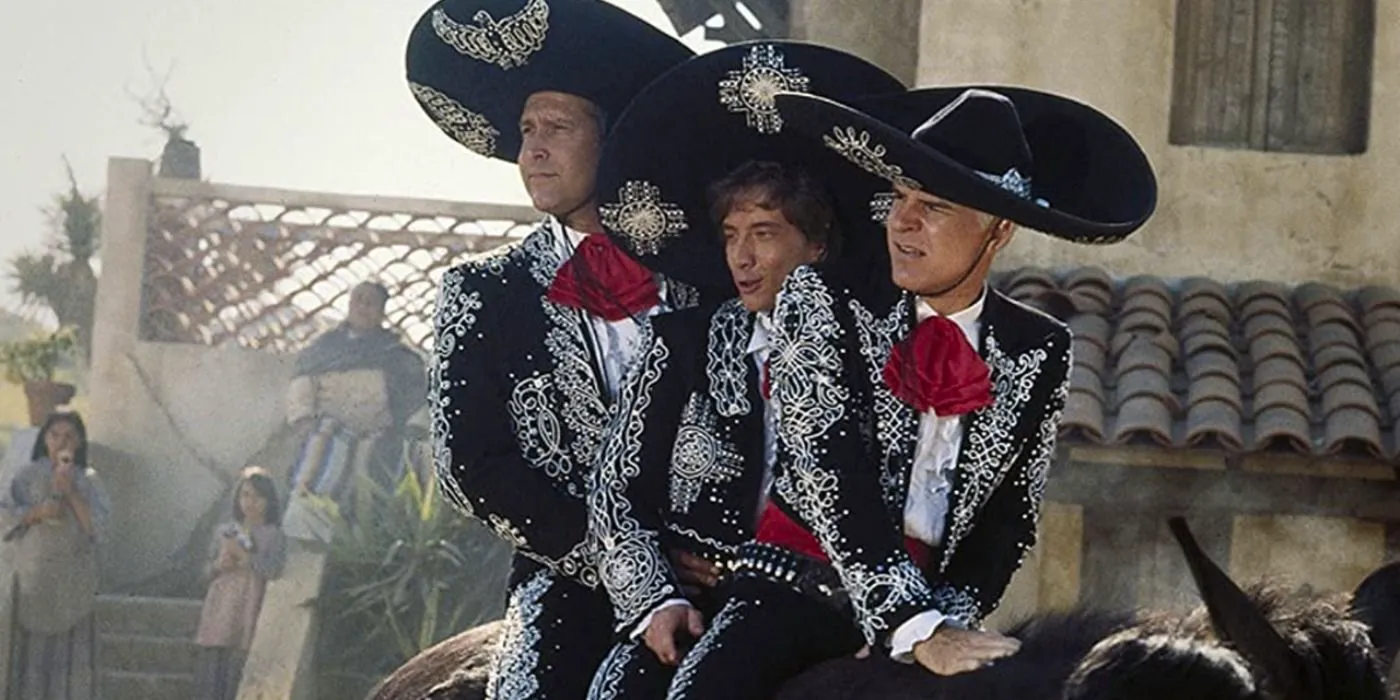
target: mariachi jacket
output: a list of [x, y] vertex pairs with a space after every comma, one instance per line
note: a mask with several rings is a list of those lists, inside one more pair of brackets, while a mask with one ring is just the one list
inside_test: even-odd
[[[560, 249], [561, 226], [549, 219], [521, 242], [497, 248], [443, 274], [435, 316], [435, 355], [429, 366], [429, 396], [437, 476], [449, 501], [467, 514], [480, 519], [525, 556], [591, 587], [597, 584], [596, 566], [587, 538], [586, 488], [611, 408], [598, 348], [585, 312], [548, 301], [546, 294], [555, 274], [566, 260]], [[672, 309], [688, 308], [699, 302], [694, 289], [666, 279], [664, 303]]]
[[925, 570], [920, 570], [903, 548], [903, 513], [918, 439], [920, 412], [894, 398], [880, 377], [893, 345], [913, 331], [917, 298], [905, 292], [886, 310], [871, 311], [840, 284], [806, 266], [789, 276], [774, 313], [777, 338], [771, 360], [773, 395], [779, 406], [779, 474], [774, 484], [777, 504], [814, 534], [838, 571], [867, 641], [887, 650], [891, 633], [912, 616], [934, 608], [963, 626], [974, 627], [997, 606], [1011, 577], [1036, 540], [1037, 519], [1069, 383], [1071, 336], [1065, 324], [989, 289], [980, 320], [982, 326], [979, 353], [989, 365], [994, 404], [964, 417], [962, 442], [953, 474], [943, 540]]
[[593, 536], [598, 540], [600, 574], [615, 607], [619, 631], [631, 630], [662, 601], [683, 596], [664, 550], [677, 547], [717, 563], [729, 559], [740, 544], [752, 538], [765, 468], [765, 405], [759, 389], [759, 373], [748, 348], [756, 317], [733, 298], [712, 311], [693, 309], [656, 318], [651, 327], [652, 336], [619, 393], [618, 407], [604, 441], [589, 498]]

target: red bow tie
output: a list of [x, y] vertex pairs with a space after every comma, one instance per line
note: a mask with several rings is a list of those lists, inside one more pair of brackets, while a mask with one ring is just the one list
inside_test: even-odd
[[933, 316], [919, 323], [909, 337], [895, 346], [883, 370], [883, 381], [897, 398], [921, 412], [932, 410], [939, 416], [961, 415], [988, 406], [992, 401], [988, 366], [968, 342], [956, 323], [942, 316]]
[[635, 316], [660, 303], [659, 290], [651, 272], [617, 247], [606, 234], [594, 233], [586, 236], [578, 245], [574, 253], [557, 272], [547, 294], [549, 300], [568, 307], [582, 309], [593, 315], [609, 321], [615, 321]]

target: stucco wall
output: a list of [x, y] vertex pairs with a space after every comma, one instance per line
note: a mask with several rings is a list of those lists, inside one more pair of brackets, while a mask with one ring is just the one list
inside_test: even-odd
[[1400, 280], [1400, 242], [1395, 234], [1400, 217], [1400, 199], [1394, 183], [1400, 175], [1400, 141], [1389, 129], [1400, 117], [1400, 21], [1400, 0], [1377, 0], [1375, 54], [1370, 136], [1367, 153], [1357, 156], [1308, 156], [1168, 145], [1172, 77], [1175, 1], [1089, 3], [1073, 0], [1018, 0], [1003, 2], [923, 0], [917, 82], [921, 85], [987, 83], [1026, 85], [1073, 95], [1111, 114], [1138, 137], [1159, 173], [1160, 204], [1155, 218], [1127, 243], [1101, 248], [1071, 246], [1025, 230], [999, 260], [1000, 265], [1101, 265], [1116, 274], [1207, 275], [1226, 280], [1268, 278], [1289, 281], [1319, 280], [1348, 285]]
[[877, 3], [830, 0], [789, 0], [789, 33], [792, 38], [820, 43], [850, 52], [880, 66], [908, 85], [914, 84], [919, 59], [918, 40], [920, 0], [881, 0]]
[[113, 538], [107, 552], [111, 584], [118, 585], [141, 580], [171, 567], [169, 557], [184, 545], [200, 517], [218, 500], [227, 500], [229, 495], [214, 471], [232, 477], [260, 449], [284, 418], [283, 393], [291, 375], [291, 358], [260, 352], [189, 345], [139, 343], [115, 360], [122, 392], [104, 392], [101, 402], [94, 400], [94, 439], [117, 456], [110, 468], [100, 463], [114, 505]]
[[93, 460], [111, 494], [114, 510], [111, 539], [106, 549], [106, 585], [121, 586], [153, 576], [171, 567], [170, 557], [185, 543], [202, 513], [227, 494], [215, 471], [231, 475], [260, 449], [285, 415], [282, 404], [293, 358], [242, 349], [141, 342], [138, 338], [148, 208], [151, 189], [150, 164], [142, 160], [114, 158], [110, 161], [103, 235], [103, 274], [99, 282], [90, 391], [92, 412], [87, 418], [95, 447]]

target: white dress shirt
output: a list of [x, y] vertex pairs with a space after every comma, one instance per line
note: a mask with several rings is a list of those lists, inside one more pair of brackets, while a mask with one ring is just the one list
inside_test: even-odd
[[[773, 479], [776, 460], [776, 452], [777, 416], [774, 401], [768, 397], [764, 402], [764, 472], [759, 493], [759, 500], [754, 515], [756, 521], [766, 506]], [[757, 369], [760, 383], [764, 378], [771, 345], [772, 329], [770, 312], [760, 312], [755, 315], [755, 321], [747, 351]]]
[[[939, 417], [931, 409], [920, 416], [919, 433], [904, 511], [904, 534], [934, 547], [942, 542], [946, 520], [952, 474], [955, 470], [962, 439], [962, 416]], [[930, 637], [947, 619], [939, 610], [930, 610], [912, 617], [895, 630], [891, 638], [891, 657], [898, 661], [913, 662], [912, 649], [915, 644]], [[974, 350], [979, 347], [981, 314], [986, 296], [985, 287], [982, 294], [971, 306], [948, 316], [962, 331], [964, 337]], [[938, 314], [921, 299], [916, 306], [916, 317], [919, 322]]]

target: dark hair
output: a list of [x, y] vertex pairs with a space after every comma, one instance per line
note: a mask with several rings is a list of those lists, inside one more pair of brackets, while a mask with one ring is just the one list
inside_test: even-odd
[[72, 425], [78, 434], [79, 444], [75, 451], [74, 458], [78, 466], [88, 466], [88, 439], [85, 425], [80, 415], [76, 412], [62, 411], [49, 414], [40, 428], [31, 452], [31, 461], [37, 461], [42, 458], [50, 457], [45, 439], [48, 431], [55, 425], [61, 422], [66, 422]]
[[379, 295], [382, 303], [387, 303], [390, 298], [390, 292], [387, 286], [377, 281], [363, 281], [356, 288], [365, 287], [375, 290]]
[[839, 256], [842, 238], [831, 194], [818, 179], [801, 167], [769, 161], [749, 160], [709, 186], [710, 216], [715, 227], [722, 232], [723, 221], [739, 203], [750, 202], [765, 209], [778, 210], [811, 242], [826, 245], [825, 257], [829, 259]]
[[242, 523], [245, 517], [239, 502], [239, 495], [244, 483], [249, 483], [266, 502], [265, 519], [266, 524], [280, 524], [280, 505], [274, 481], [268, 471], [261, 467], [251, 466], [242, 470], [239, 481], [235, 487], [232, 501], [232, 515], [237, 522]]
[[1199, 698], [1203, 700], [1254, 700], [1261, 697], [1250, 668], [1242, 657], [1233, 650], [1203, 640], [1178, 636], [1143, 634], [1141, 630], [1131, 630], [1107, 638], [1088, 653], [1069, 679], [1063, 700], [1166, 700], [1178, 698]]

